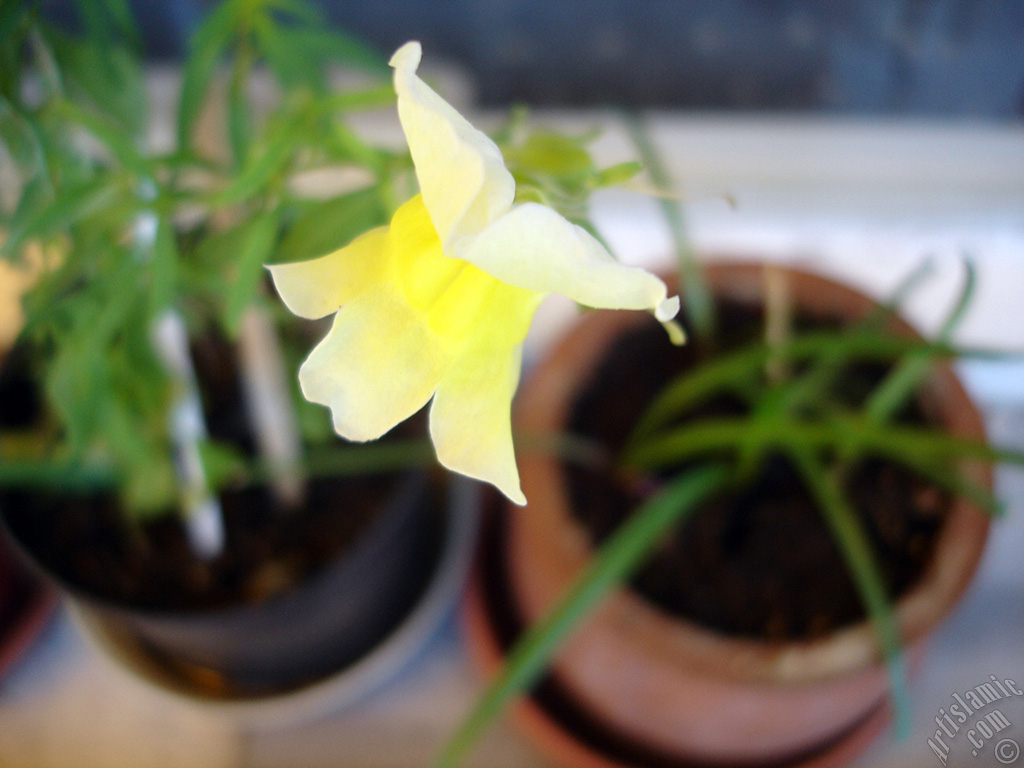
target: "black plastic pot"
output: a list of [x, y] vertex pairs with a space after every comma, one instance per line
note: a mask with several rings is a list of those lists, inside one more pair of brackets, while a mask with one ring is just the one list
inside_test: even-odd
[[346, 667], [390, 633], [421, 596], [437, 561], [446, 519], [426, 475], [415, 473], [397, 478], [392, 492], [351, 544], [334, 560], [277, 595], [260, 602], [196, 610], [140, 608], [96, 596], [42, 564], [21, 535], [17, 521], [24, 518], [24, 510], [2, 510], [10, 537], [30, 561], [69, 596], [88, 624], [101, 626], [104, 634], [138, 646], [176, 677], [206, 682], [204, 694], [216, 698], [245, 698], [272, 695], [295, 689]]
[[[229, 490], [222, 498], [227, 526], [226, 552], [233, 556], [206, 567], [190, 551], [173, 516], [145, 524], [141, 551], [129, 531], [140, 522], [124, 515], [113, 498], [99, 493], [71, 496], [47, 488], [36, 491], [0, 487], [0, 529], [32, 567], [69, 598], [82, 624], [117, 656], [145, 659], [144, 667], [169, 688], [208, 699], [246, 700], [296, 691], [349, 666], [393, 632], [424, 595], [439, 564], [442, 546], [455, 526], [441, 481], [423, 470], [361, 478], [323, 478], [309, 481], [306, 504], [286, 512], [264, 488]], [[213, 337], [196, 349], [212, 435], [245, 446], [247, 436], [238, 376], [231, 346]], [[0, 367], [0, 427], [17, 430], [32, 428], [43, 406], [23, 362], [13, 352]], [[268, 571], [271, 587], [254, 588], [254, 573]], [[161, 554], [157, 563], [139, 551]], [[196, 568], [202, 569], [202, 578], [192, 579]]]

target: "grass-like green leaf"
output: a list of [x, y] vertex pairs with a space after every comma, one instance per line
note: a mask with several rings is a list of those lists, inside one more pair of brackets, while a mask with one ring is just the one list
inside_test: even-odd
[[100, 177], [69, 186], [40, 209], [34, 211], [32, 216], [26, 218], [18, 228], [12, 228], [2, 246], [3, 253], [16, 254], [26, 240], [36, 237], [48, 237], [63, 231], [83, 218], [92, 214], [113, 201], [119, 190], [110, 184], [108, 179]]
[[637, 161], [626, 161], [599, 170], [594, 178], [594, 187], [602, 187], [617, 186], [630, 180], [643, 171], [643, 164]]
[[[886, 420], [896, 412], [912, 393], [925, 375], [932, 360], [931, 356], [922, 350], [908, 356], [888, 374], [885, 380], [874, 390], [865, 406], [865, 412], [868, 418], [877, 421]], [[960, 292], [949, 313], [943, 322], [936, 337], [939, 342], [946, 342], [960, 322], [970, 303], [976, 285], [976, 274], [972, 263], [968, 261], [965, 264], [965, 277]]]
[[452, 737], [435, 763], [435, 768], [454, 768], [483, 731], [514, 696], [527, 689], [539, 679], [561, 643], [594, 604], [612, 587], [628, 576], [640, 563], [672, 525], [679, 523], [701, 503], [725, 485], [729, 476], [725, 467], [707, 464], [677, 477], [640, 506], [600, 547], [586, 569], [552, 611], [522, 635], [509, 653], [504, 668], [477, 701], [469, 715]]
[[906, 675], [901, 649], [899, 633], [889, 595], [880, 575], [881, 571], [868, 537], [861, 524], [855, 511], [844, 496], [840, 483], [835, 480], [827, 467], [811, 451], [799, 450], [790, 454], [821, 511], [828, 526], [839, 547], [879, 641], [889, 674], [890, 692], [894, 715], [894, 730], [898, 738], [905, 737], [909, 731], [909, 698], [906, 687]]
[[278, 35], [287, 50], [303, 50], [323, 67], [330, 63], [349, 66], [384, 77], [388, 72], [386, 58], [369, 44], [346, 32], [324, 26], [308, 26], [283, 27], [278, 30]]
[[315, 3], [304, 0], [262, 0], [262, 4], [267, 10], [282, 12], [291, 16], [293, 20], [311, 25], [324, 25], [327, 21], [322, 9]]
[[944, 489], [957, 497], [961, 497], [993, 516], [1001, 516], [1005, 507], [990, 489], [965, 476], [960, 468], [956, 467], [954, 458], [935, 460], [909, 453], [904, 453], [899, 456], [900, 463], [913, 470], [938, 487]]
[[0, 142], [27, 177], [39, 171], [42, 165], [42, 153], [37, 135], [28, 116], [22, 113], [4, 97], [0, 96]]
[[249, 160], [223, 190], [216, 195], [213, 204], [220, 205], [235, 203], [247, 200], [264, 193], [270, 188], [272, 180], [280, 178], [292, 160], [293, 151], [300, 141], [299, 126], [293, 119], [276, 125], [269, 133], [264, 144], [255, 146], [249, 154]]
[[173, 224], [167, 216], [161, 216], [158, 222], [151, 258], [150, 311], [152, 317], [156, 317], [174, 303], [178, 278], [180, 256], [177, 245]]
[[[716, 301], [691, 245], [683, 212], [678, 201], [667, 196], [659, 198], [657, 202], [669, 227], [675, 253], [680, 282], [679, 290], [684, 299], [683, 306], [693, 326], [695, 336], [709, 343], [714, 339], [717, 320]], [[652, 182], [661, 190], [669, 194], [675, 187], [662, 159], [649, 135], [648, 129], [642, 117], [635, 113], [624, 115], [626, 127]]]
[[386, 222], [386, 214], [376, 189], [371, 187], [326, 200], [308, 203], [291, 224], [274, 255], [275, 262], [287, 262], [309, 259], [324, 255], [346, 245], [358, 235]]
[[243, 313], [255, 297], [258, 284], [263, 274], [263, 265], [270, 260], [278, 229], [278, 210], [268, 209], [258, 214], [240, 227], [240, 239], [241, 249], [237, 259], [234, 278], [227, 291], [224, 320], [225, 328], [231, 337], [237, 336]]
[[48, 461], [35, 458], [31, 459], [19, 459], [4, 456], [0, 462], [0, 486], [65, 492], [86, 492], [115, 487], [117, 476], [108, 463], [86, 463], [68, 462], [58, 459]]
[[217, 68], [218, 62], [233, 38], [240, 14], [246, 12], [245, 3], [240, 0], [226, 0], [214, 8], [191, 39], [189, 52], [182, 69], [182, 81], [179, 97], [177, 120], [177, 139], [179, 150], [185, 150], [190, 146], [191, 132], [200, 111], [207, 90]]
[[853, 333], [838, 331], [816, 331], [796, 336], [775, 348], [760, 340], [716, 357], [683, 373], [666, 385], [638, 420], [629, 443], [633, 445], [645, 439], [656, 430], [682, 415], [687, 410], [717, 393], [750, 381], [752, 377], [759, 375], [766, 361], [774, 356], [793, 362], [825, 356], [837, 361], [864, 359], [884, 360], [915, 352], [926, 352], [942, 358], [975, 352], [955, 349], [949, 346], [906, 337], [880, 335], [876, 333]]
[[[113, 25], [117, 28], [120, 35], [132, 46], [138, 46], [141, 42], [141, 37], [130, 7], [127, 0], [98, 0], [100, 5], [104, 7]], [[80, 5], [89, 5], [97, 0], [80, 0]]]
[[246, 89], [254, 56], [250, 47], [244, 39], [233, 63], [228, 89], [227, 104], [228, 138], [235, 164], [240, 167], [244, 164], [248, 156], [252, 135], [251, 109]]
[[[395, 471], [417, 467], [432, 466], [436, 461], [433, 446], [428, 437], [399, 439], [393, 438], [366, 444], [337, 444], [310, 450], [306, 458], [304, 469], [310, 477], [336, 477]], [[270, 469], [266, 469], [263, 476], [269, 476]]]
[[31, 9], [30, 4], [19, 2], [0, 3], [0, 40], [4, 40], [6, 45], [15, 41], [18, 28], [26, 25]]
[[71, 123], [76, 123], [85, 129], [101, 142], [120, 163], [140, 175], [148, 177], [151, 173], [149, 161], [145, 159], [136, 144], [136, 138], [115, 121], [104, 115], [85, 108], [75, 102], [68, 100], [62, 100], [53, 106], [56, 114]]
[[94, 38], [78, 39], [57, 30], [49, 30], [48, 37], [61, 71], [67, 84], [72, 85], [87, 96], [97, 109], [135, 137], [141, 136], [148, 115], [147, 96], [139, 60], [123, 43], [113, 38], [105, 42]]
[[667, 468], [697, 456], [745, 447], [753, 442], [763, 449], [778, 448], [792, 450], [808, 448], [828, 448], [853, 461], [865, 454], [889, 457], [899, 461], [906, 457], [936, 461], [959, 457], [995, 463], [1000, 462], [1024, 464], [1024, 452], [989, 445], [985, 442], [936, 431], [932, 428], [902, 425], [880, 425], [860, 416], [834, 413], [816, 420], [782, 420], [771, 422], [754, 422], [742, 417], [705, 419], [669, 430], [635, 445], [624, 454], [621, 460], [627, 465], [650, 471]]

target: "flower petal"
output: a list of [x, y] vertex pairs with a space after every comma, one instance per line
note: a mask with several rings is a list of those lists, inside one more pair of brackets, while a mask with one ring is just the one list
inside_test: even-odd
[[[535, 312], [544, 294], [505, 284], [467, 264], [467, 270], [480, 276], [460, 286], [454, 285], [434, 310], [440, 310], [448, 300], [464, 309], [454, 311], [448, 319], [463, 329], [461, 343], [453, 349], [454, 360], [438, 386], [430, 414], [430, 432], [440, 463], [454, 471], [492, 483], [516, 504], [524, 504], [513, 448], [510, 417], [511, 403], [518, 381], [521, 361], [521, 346]], [[469, 318], [470, 307], [476, 316]], [[471, 288], [476, 296], [468, 295]]]
[[343, 304], [381, 282], [387, 270], [387, 227], [379, 227], [360, 236], [347, 246], [325, 256], [312, 260], [268, 266], [276, 289], [289, 310], [300, 317], [317, 319], [336, 311]]
[[430, 398], [448, 367], [451, 357], [418, 313], [413, 310], [395, 288], [384, 285], [363, 294], [346, 303], [338, 312], [330, 332], [311, 353], [298, 373], [303, 394], [310, 401], [328, 406], [331, 410], [335, 430], [343, 437], [357, 441], [376, 439], [421, 408]]
[[464, 259], [500, 280], [509, 284], [540, 292], [559, 292], [585, 306], [600, 308], [653, 310], [662, 322], [672, 318], [678, 310], [678, 298], [668, 299], [666, 286], [660, 279], [645, 270], [619, 264], [594, 237], [553, 210], [537, 203], [528, 203], [518, 206], [494, 222], [477, 236], [466, 237], [453, 244], [451, 255]]
[[505, 167], [500, 151], [492, 140], [475, 128], [416, 75], [422, 52], [419, 42], [409, 42], [400, 48], [391, 59], [400, 121], [409, 146], [423, 199], [445, 251], [453, 239], [482, 230], [492, 221], [508, 211], [514, 199], [515, 187], [513, 177]]
[[511, 349], [477, 348], [469, 350], [452, 365], [438, 386], [430, 412], [430, 432], [439, 462], [450, 470], [491, 483], [516, 504], [525, 505], [526, 501], [521, 489], [513, 446], [510, 415], [512, 398], [518, 383], [521, 361], [521, 345]]

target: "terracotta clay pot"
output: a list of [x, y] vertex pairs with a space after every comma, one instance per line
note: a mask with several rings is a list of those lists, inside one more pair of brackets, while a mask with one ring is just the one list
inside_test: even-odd
[[[553, 676], [582, 710], [622, 738], [675, 760], [746, 765], [787, 764], [791, 757], [810, 754], [869, 720], [887, 698], [887, 679], [873, 630], [865, 621], [818, 640], [799, 642], [766, 642], [723, 635], [669, 615], [626, 588], [607, 598], [572, 636], [553, 666]], [[528, 624], [545, 614], [591, 558], [590, 538], [570, 514], [566, 477], [559, 460], [540, 452], [523, 454], [519, 464], [529, 507], [508, 514], [507, 548], [509, 589], [521, 619]], [[523, 433], [551, 433], [562, 429], [574, 397], [613, 339], [636, 324], [652, 322], [640, 313], [597, 312], [587, 315], [537, 367], [519, 394], [514, 427]], [[934, 554], [922, 576], [898, 602], [896, 612], [902, 642], [913, 651], [951, 608], [968, 583], [983, 551], [990, 520], [980, 509], [956, 499], [937, 537]], [[787, 270], [792, 301], [810, 313], [851, 318], [863, 316], [875, 303], [858, 292], [821, 277]], [[983, 440], [982, 419], [950, 369], [939, 365], [925, 386], [938, 421], [952, 433]], [[761, 303], [763, 268], [756, 264], [719, 264], [706, 270], [715, 294], [750, 303]], [[966, 468], [974, 482], [991, 487], [991, 469], [973, 465]], [[906, 324], [895, 322], [899, 333], [914, 334]]]

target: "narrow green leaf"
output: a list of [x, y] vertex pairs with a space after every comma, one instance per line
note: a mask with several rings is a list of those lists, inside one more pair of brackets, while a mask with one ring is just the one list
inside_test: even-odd
[[341, 120], [337, 120], [330, 125], [329, 134], [330, 143], [327, 149], [336, 161], [360, 165], [379, 175], [385, 172], [385, 166], [388, 161], [388, 155], [364, 141], [359, 135]]
[[56, 52], [57, 30], [49, 26], [45, 27], [38, 24], [32, 24], [27, 35], [34, 58], [44, 87], [43, 91], [46, 97], [55, 97], [63, 95], [64, 83]]
[[118, 191], [109, 185], [106, 179], [101, 178], [84, 182], [65, 189], [34, 215], [26, 220], [22, 228], [16, 230], [12, 229], [2, 247], [6, 254], [16, 253], [27, 239], [35, 237], [47, 237], [63, 230], [108, 204], [114, 199]]
[[679, 523], [726, 483], [729, 474], [722, 466], [710, 465], [691, 470], [676, 478], [640, 506], [602, 545], [586, 569], [552, 611], [522, 635], [511, 650], [501, 673], [487, 688], [435, 762], [435, 768], [455, 768], [484, 730], [513, 697], [536, 682], [564, 639], [593, 605], [613, 586], [630, 575], [672, 525]]
[[[927, 372], [931, 361], [931, 356], [925, 352], [918, 352], [908, 356], [888, 374], [886, 378], [871, 395], [865, 407], [865, 413], [869, 419], [877, 421], [887, 420], [898, 410], [913, 392]], [[937, 340], [941, 342], [948, 341], [969, 306], [976, 282], [976, 274], [972, 263], [968, 261], [965, 264], [965, 276], [959, 295], [939, 330]]]
[[100, 437], [118, 467], [120, 478], [119, 489], [125, 508], [136, 515], [163, 512], [172, 506], [180, 489], [171, 455], [161, 444], [155, 444], [145, 429], [140, 429], [138, 415], [132, 412], [124, 400], [112, 394], [103, 404], [102, 417], [99, 422]]
[[327, 254], [346, 245], [357, 236], [374, 227], [386, 223], [386, 214], [380, 202], [376, 189], [368, 188], [320, 202], [310, 203], [289, 227], [274, 256], [277, 263], [304, 260]]
[[34, 130], [30, 122], [9, 103], [7, 99], [0, 97], [0, 141], [12, 158], [26, 175], [31, 175], [41, 168], [42, 161], [41, 150]]
[[[859, 357], [851, 353], [842, 345], [837, 345], [831, 349], [822, 352], [800, 376], [781, 385], [761, 399], [757, 410], [768, 419], [784, 410], [794, 412], [805, 404], [825, 401], [830, 390], [847, 365]], [[872, 307], [865, 315], [846, 327], [842, 332], [848, 336], [896, 335], [887, 330], [885, 324], [893, 318], [905, 300], [932, 271], [932, 263], [926, 259], [922, 264], [905, 277], [886, 301]]]
[[292, 16], [297, 20], [312, 25], [322, 25], [326, 23], [326, 18], [321, 8], [314, 3], [303, 0], [263, 0], [266, 8], [284, 12]]
[[864, 417], [843, 417], [836, 420], [834, 429], [841, 432], [845, 451], [854, 453], [870, 450], [879, 455], [890, 456], [898, 460], [945, 460], [957, 458], [974, 459], [989, 463], [1004, 463], [1024, 465], [1024, 452], [992, 445], [985, 442], [922, 427], [901, 425], [895, 426], [880, 426]]
[[530, 174], [540, 173], [559, 177], [582, 177], [589, 173], [595, 172], [591, 156], [578, 140], [558, 133], [545, 131], [534, 131], [528, 135], [522, 143], [506, 146], [502, 151], [509, 168]]
[[70, 100], [64, 100], [55, 105], [55, 114], [70, 122], [76, 123], [87, 130], [103, 144], [119, 162], [139, 174], [149, 176], [151, 170], [147, 161], [137, 149], [134, 136], [105, 115], [95, 113]]
[[826, 468], [809, 451], [796, 451], [791, 454], [809, 489], [816, 500], [839, 547], [878, 638], [890, 676], [890, 693], [894, 715], [894, 729], [899, 739], [905, 737], [909, 731], [909, 697], [906, 686], [906, 675], [902, 654], [899, 633], [889, 595], [881, 576], [881, 571], [868, 537], [855, 512], [849, 505], [839, 484], [833, 480]]
[[247, 461], [245, 455], [235, 446], [211, 439], [200, 441], [199, 450], [205, 476], [211, 489], [221, 489], [245, 479], [247, 475]]
[[[127, 0], [100, 0], [107, 12], [110, 18], [121, 34], [132, 46], [138, 46], [141, 42], [139, 31]], [[95, 0], [82, 0], [87, 4]]]
[[166, 309], [174, 304], [178, 277], [179, 254], [173, 224], [168, 216], [160, 216], [157, 226], [156, 236], [153, 245], [151, 268], [150, 301], [150, 316], [156, 318]]
[[593, 183], [597, 187], [604, 187], [620, 185], [632, 179], [643, 170], [643, 164], [636, 161], [627, 161], [603, 169], [598, 172]]
[[962, 497], [995, 517], [1004, 514], [1004, 506], [992, 491], [962, 474], [958, 468], [954, 467], [949, 459], [936, 461], [914, 454], [904, 453], [899, 456], [899, 461], [939, 487], [943, 488], [955, 496]]
[[261, 148], [254, 147], [247, 163], [230, 184], [215, 196], [214, 204], [228, 204], [244, 201], [267, 191], [271, 181], [283, 173], [291, 161], [293, 151], [300, 139], [294, 123], [279, 125], [272, 131], [268, 140]]
[[225, 0], [210, 13], [191, 39], [190, 50], [183, 67], [177, 119], [177, 139], [179, 151], [190, 148], [192, 128], [199, 115], [206, 92], [215, 73], [219, 59], [231, 41], [240, 14], [246, 6], [239, 0]]
[[235, 58], [228, 90], [227, 118], [229, 139], [235, 164], [240, 167], [244, 164], [248, 156], [252, 133], [251, 116], [251, 109], [246, 91], [246, 85], [248, 81], [252, 57], [247, 46]]
[[313, 55], [302, 47], [289, 47], [280, 35], [280, 27], [268, 14], [256, 14], [253, 19], [253, 29], [258, 50], [265, 57], [283, 92], [289, 93], [300, 90], [304, 87], [318, 93], [326, 92], [326, 82], [323, 68]]
[[852, 333], [848, 331], [814, 331], [795, 336], [779, 347], [771, 347], [763, 341], [756, 341], [732, 351], [721, 354], [703, 364], [683, 373], [662, 388], [658, 395], [638, 421], [629, 442], [633, 445], [655, 430], [683, 414], [686, 410], [718, 392], [743, 383], [759, 373], [768, 359], [774, 355], [791, 362], [824, 356], [841, 362], [854, 358], [884, 360], [919, 351], [946, 357], [969, 353], [945, 345], [904, 337], [879, 335], [875, 333]]
[[60, 460], [18, 459], [5, 456], [0, 461], [0, 486], [9, 487], [32, 488], [73, 492], [91, 491], [111, 487], [115, 484], [116, 475], [108, 464], [69, 463]]
[[239, 224], [226, 230], [212, 230], [204, 233], [191, 250], [192, 256], [187, 261], [194, 264], [196, 268], [205, 273], [215, 273], [215, 280], [219, 283], [223, 282], [223, 275], [227, 266], [233, 263], [242, 249], [242, 238], [245, 233]]
[[651, 471], [670, 467], [694, 456], [730, 450], [751, 444], [759, 445], [762, 450], [773, 447], [791, 450], [806, 448], [829, 448], [851, 459], [867, 454], [889, 457], [897, 461], [935, 461], [955, 458], [974, 459], [992, 463], [1003, 462], [1024, 465], [1024, 452], [989, 445], [985, 442], [946, 433], [933, 428], [901, 425], [879, 425], [860, 416], [833, 414], [822, 419], [805, 421], [785, 420], [752, 423], [750, 419], [740, 417], [704, 419], [664, 432], [634, 445], [621, 457], [624, 464]]
[[385, 76], [389, 70], [384, 56], [370, 45], [347, 33], [340, 30], [317, 26], [279, 27], [277, 34], [283, 48], [290, 51], [303, 51], [319, 63], [321, 67], [331, 63], [350, 66], [376, 75]]
[[[370, 473], [380, 473], [433, 465], [436, 460], [431, 440], [424, 438], [391, 439], [363, 444], [337, 445], [336, 439], [331, 446], [309, 451], [303, 466], [309, 477], [335, 477], [360, 475]], [[273, 472], [268, 468], [257, 469], [257, 477], [271, 477]]]
[[21, 2], [0, 2], [0, 40], [4, 40], [5, 46], [13, 40], [18, 27], [24, 24], [32, 7], [29, 3]]
[[112, 29], [104, 7], [104, 3], [98, 0], [75, 0], [74, 4], [77, 8], [78, 14], [84, 28], [86, 39], [101, 47], [109, 46], [114, 40], [114, 29]]
[[141, 135], [148, 114], [147, 97], [139, 60], [124, 45], [112, 40], [105, 43], [94, 39], [82, 40], [53, 29], [49, 34], [54, 54], [67, 81], [85, 95], [110, 119], [116, 120], [135, 136]]
[[[6, 224], [8, 231], [15, 233], [28, 230], [32, 224], [42, 213], [45, 208], [53, 199], [50, 182], [41, 170], [22, 186], [20, 198], [14, 211]], [[0, 250], [0, 258], [16, 260], [21, 256], [17, 251]]]
[[[685, 312], [693, 324], [696, 336], [709, 343], [714, 339], [717, 320], [716, 301], [690, 243], [685, 220], [679, 203], [666, 197], [658, 199], [658, 204], [669, 227], [675, 251], [680, 280], [679, 290], [684, 299], [683, 303]], [[626, 114], [625, 123], [631, 138], [652, 181], [658, 188], [667, 192], [672, 190], [672, 183], [662, 159], [650, 137], [645, 122], [639, 114]]]
[[278, 220], [276, 210], [268, 210], [260, 213], [242, 225], [241, 248], [237, 261], [237, 270], [233, 281], [227, 291], [224, 325], [229, 335], [233, 337], [237, 335], [243, 313], [255, 296], [257, 287], [263, 274], [263, 265], [270, 260], [277, 234]]
[[378, 108], [393, 105], [396, 98], [393, 88], [389, 85], [381, 85], [359, 90], [330, 94], [315, 101], [310, 109], [318, 116], [328, 116]]

